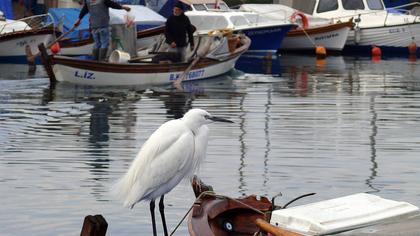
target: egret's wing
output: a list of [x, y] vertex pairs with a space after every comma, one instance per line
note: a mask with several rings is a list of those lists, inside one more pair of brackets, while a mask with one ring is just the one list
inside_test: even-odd
[[172, 120], [164, 124], [154, 132], [142, 147], [135, 160], [134, 160], [127, 173], [120, 181], [117, 185], [120, 190], [117, 194], [125, 200], [124, 205], [131, 206], [176, 176], [181, 168], [182, 170], [188, 162], [188, 157], [192, 155], [193, 149], [188, 144], [192, 142], [193, 138], [191, 131], [183, 125], [183, 122], [179, 120]]

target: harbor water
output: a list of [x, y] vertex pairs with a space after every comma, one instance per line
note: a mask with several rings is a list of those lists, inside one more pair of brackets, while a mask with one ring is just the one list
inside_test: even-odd
[[[320, 62], [311, 56], [283, 55], [278, 58], [267, 58], [244, 56], [238, 62], [236, 70], [218, 78], [192, 83], [184, 83], [181, 91], [168, 86], [147, 88], [137, 87], [91, 87], [59, 83], [52, 88], [42, 67], [38, 67], [35, 73], [29, 73], [26, 65], [0, 64], [0, 235], [30, 235], [34, 236], [55, 235], [79, 235], [85, 215], [103, 214], [109, 225], [107, 235], [152, 235], [152, 229], [148, 203], [139, 203], [132, 209], [127, 209], [109, 194], [110, 187], [127, 169], [141, 146], [152, 132], [166, 121], [180, 117], [191, 108], [202, 108], [213, 114], [231, 119], [234, 123], [217, 123], [209, 125], [210, 135], [207, 156], [197, 175], [220, 194], [237, 197], [253, 194], [271, 197], [281, 192], [275, 203], [281, 205], [302, 194], [313, 192], [317, 194], [294, 203], [298, 205], [361, 192], [373, 193], [382, 197], [409, 202], [420, 207], [420, 61], [396, 58], [373, 61], [368, 57], [331, 56]], [[194, 194], [186, 180], [165, 197], [168, 227], [171, 232], [194, 203]], [[174, 235], [188, 235], [186, 219]], [[163, 234], [159, 215], [157, 225], [159, 236]]]

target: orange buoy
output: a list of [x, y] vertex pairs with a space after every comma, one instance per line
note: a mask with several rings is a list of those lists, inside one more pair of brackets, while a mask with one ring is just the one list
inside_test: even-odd
[[381, 56], [372, 56], [371, 60], [373, 61], [371, 62], [377, 62], [381, 61]]
[[409, 55], [415, 55], [417, 52], [417, 46], [415, 42], [413, 40], [408, 46]]
[[371, 52], [372, 57], [381, 57], [381, 49], [379, 47], [375, 46], [373, 46]]
[[325, 47], [321, 46], [316, 46], [315, 50], [317, 59], [322, 59], [326, 58], [327, 55]]
[[57, 54], [60, 50], [60, 46], [58, 42], [54, 43], [50, 48], [50, 49], [53, 54]]
[[417, 61], [417, 57], [416, 54], [411, 54], [410, 56], [409, 54], [408, 60], [411, 62], [416, 62]]

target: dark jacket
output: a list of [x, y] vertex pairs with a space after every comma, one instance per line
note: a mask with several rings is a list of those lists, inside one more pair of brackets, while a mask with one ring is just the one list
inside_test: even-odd
[[167, 19], [165, 27], [165, 31], [166, 43], [170, 44], [174, 41], [176, 43], [177, 47], [184, 47], [188, 44], [186, 38], [188, 34], [188, 42], [192, 45], [194, 44], [193, 37], [193, 33], [194, 31], [189, 19], [185, 14], [181, 14], [180, 16], [176, 16], [172, 15]]
[[79, 15], [79, 19], [82, 19], [89, 11], [90, 15], [90, 24], [91, 28], [95, 29], [96, 28], [100, 28], [109, 27], [109, 18], [110, 20], [109, 12], [109, 8], [119, 9], [123, 9], [121, 5], [111, 0], [85, 0], [84, 3], [83, 7]]

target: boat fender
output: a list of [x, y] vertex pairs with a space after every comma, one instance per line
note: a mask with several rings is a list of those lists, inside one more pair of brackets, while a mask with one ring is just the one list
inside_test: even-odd
[[371, 53], [372, 57], [379, 57], [380, 59], [381, 55], [381, 49], [378, 47], [374, 45], [372, 48]]
[[53, 44], [50, 48], [51, 52], [54, 54], [55, 54], [59, 53], [61, 49], [59, 43], [57, 42]]
[[302, 27], [303, 29], [307, 29], [309, 25], [309, 21], [307, 17], [304, 13], [299, 11], [295, 11], [290, 17], [290, 21], [294, 23], [296, 22], [296, 18], [298, 15], [301, 19], [302, 23]]
[[354, 29], [354, 40], [356, 45], [358, 45], [360, 41], [361, 37], [360, 33], [361, 35], [360, 29], [357, 25]]
[[414, 38], [413, 40], [408, 46], [409, 55], [416, 55], [417, 50], [417, 46], [415, 40], [414, 42]]

